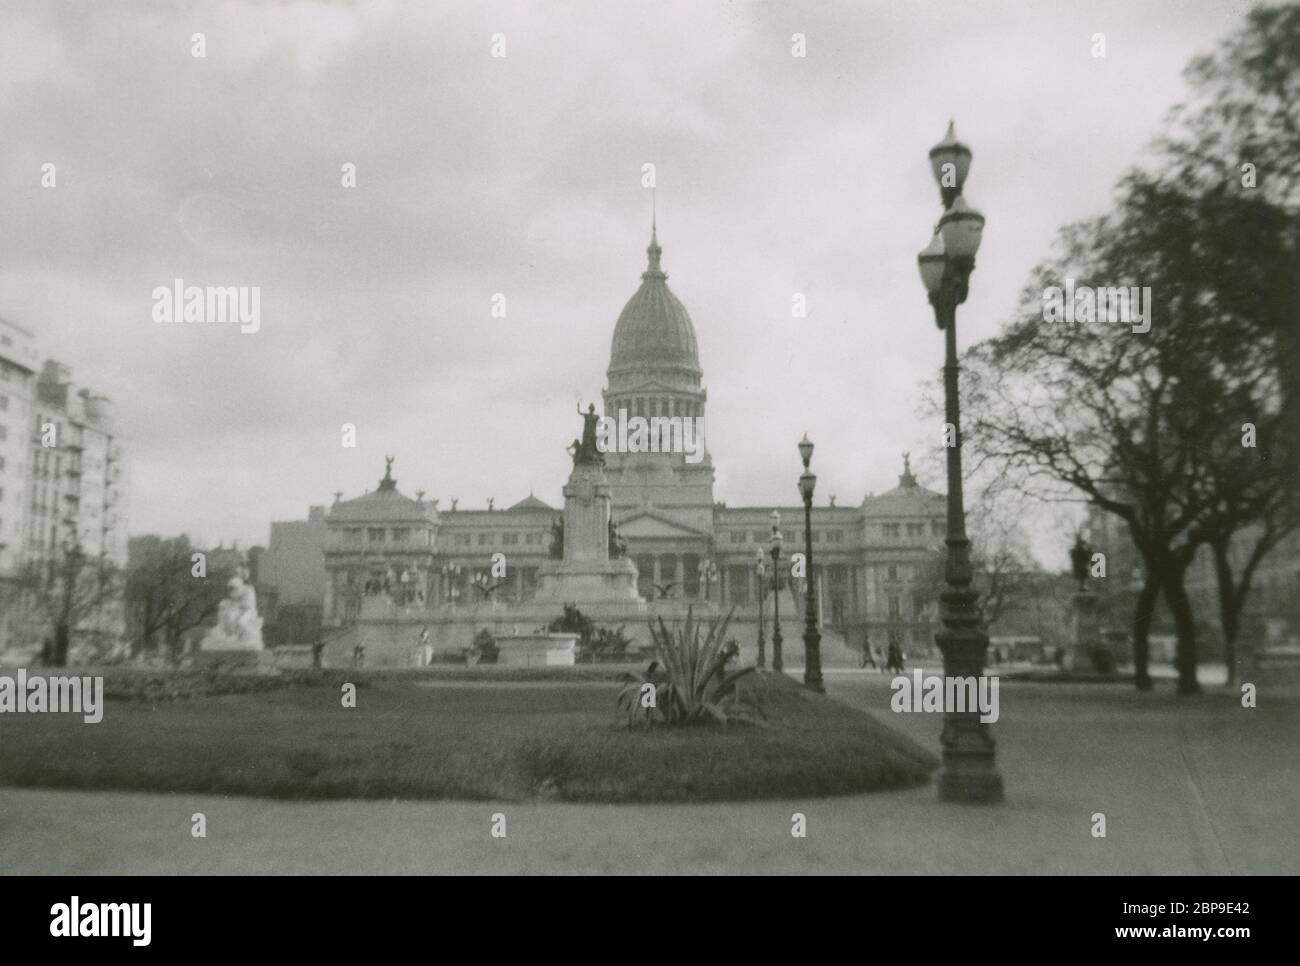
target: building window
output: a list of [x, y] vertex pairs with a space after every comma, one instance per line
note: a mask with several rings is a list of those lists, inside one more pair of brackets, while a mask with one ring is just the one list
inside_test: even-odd
[[837, 530], [827, 531], [827, 542], [832, 543], [842, 543], [844, 534], [843, 531]]
[[384, 528], [367, 528], [367, 540], [371, 543], [380, 543], [384, 542], [385, 532]]
[[539, 545], [542, 541], [542, 534], [538, 533], [527, 533], [525, 536], [525, 545]]
[[481, 546], [489, 545], [493, 539], [493, 534], [487, 533], [483, 533], [479, 535], [478, 543]]
[[923, 523], [909, 523], [907, 526], [908, 535], [911, 537], [924, 536], [925, 528]]
[[408, 541], [410, 532], [409, 528], [394, 528], [391, 533], [391, 540], [395, 543], [404, 543]]
[[945, 526], [943, 522], [935, 520], [931, 522], [931, 532], [932, 536], [940, 537], [945, 536]]
[[885, 537], [896, 537], [900, 536], [900, 525], [895, 523], [896, 524], [883, 524], [882, 527], [883, 533]]
[[458, 546], [470, 546], [472, 543], [472, 535], [468, 534], [455, 534], [455, 544]]
[[888, 612], [891, 619], [897, 620], [900, 616], [900, 599], [896, 596], [892, 596], [888, 598]]
[[742, 544], [746, 542], [747, 536], [746, 532], [740, 531], [742, 532], [730, 532], [730, 542], [733, 544]]
[[502, 539], [503, 545], [518, 545], [519, 541], [519, 533], [504, 533]]
[[898, 581], [899, 577], [898, 574], [898, 567], [895, 565], [890, 565], [887, 569], [887, 580], [892, 581]]

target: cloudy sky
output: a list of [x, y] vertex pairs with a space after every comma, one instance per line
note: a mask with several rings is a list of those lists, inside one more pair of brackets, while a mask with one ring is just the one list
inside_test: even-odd
[[[0, 20], [0, 314], [38, 332], [40, 349], [114, 400], [131, 458], [131, 530], [265, 543], [270, 520], [301, 518], [309, 505], [372, 489], [391, 453], [400, 487], [472, 508], [537, 495], [557, 504], [575, 427], [574, 397], [600, 400], [614, 322], [644, 270], [652, 198], [641, 184], [642, 164], [654, 163], [664, 268], [695, 322], [709, 396], [708, 442], [718, 470], [717, 498], [734, 505], [796, 502], [797, 440], [806, 430], [818, 445], [819, 492], [847, 505], [896, 484], [901, 450], [933, 450], [939, 431], [916, 417], [919, 386], [936, 372], [943, 351], [913, 261], [940, 211], [926, 156], [952, 116], [975, 156], [966, 195], [989, 219], [960, 332], [963, 343], [993, 334], [1060, 225], [1106, 207], [1116, 177], [1137, 158], [1182, 89], [1182, 66], [1236, 26], [1245, 7], [1225, 0], [1152, 2], [642, 3], [6, 3]], [[261, 286], [261, 329], [153, 323], [151, 291], [179, 277], [188, 284]], [[808, 318], [791, 317], [792, 294], [807, 295]], [[356, 449], [341, 446], [341, 424], [357, 425]], [[57, 188], [41, 188], [44, 163], [56, 164]], [[491, 317], [493, 293], [506, 295], [507, 318]], [[357, 187], [341, 186], [341, 165], [356, 164]], [[806, 35], [806, 58], [791, 56], [791, 34]], [[493, 34], [505, 35], [505, 58], [492, 57]], [[206, 57], [192, 57], [194, 33], [204, 34]]]

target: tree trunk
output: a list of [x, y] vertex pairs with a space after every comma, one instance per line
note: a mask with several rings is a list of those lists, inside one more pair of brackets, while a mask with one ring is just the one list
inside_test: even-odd
[[1149, 673], [1149, 633], [1154, 613], [1154, 609], [1160, 586], [1154, 578], [1147, 575], [1139, 592], [1133, 616], [1133, 645], [1134, 679], [1137, 690], [1148, 691], [1152, 689], [1152, 683]]
[[174, 667], [180, 664], [180, 653], [181, 631], [177, 628], [173, 627], [168, 629], [166, 637], [166, 646], [167, 648], [166, 659], [169, 664]]
[[1177, 637], [1177, 652], [1178, 694], [1195, 694], [1200, 690], [1197, 678], [1197, 653], [1194, 620], [1189, 600], [1183, 585], [1185, 567], [1173, 566], [1166, 573], [1164, 583], [1165, 598], [1173, 615]]
[[49, 664], [56, 667], [66, 667], [70, 645], [70, 629], [67, 621], [61, 620], [56, 623], [54, 640], [49, 657]]
[[1242, 601], [1236, 591], [1228, 555], [1228, 545], [1225, 539], [1211, 542], [1219, 601], [1220, 619], [1224, 639], [1225, 659], [1227, 666], [1227, 683], [1230, 688], [1235, 685], [1237, 676], [1236, 657], [1236, 644], [1240, 627], [1240, 617]]

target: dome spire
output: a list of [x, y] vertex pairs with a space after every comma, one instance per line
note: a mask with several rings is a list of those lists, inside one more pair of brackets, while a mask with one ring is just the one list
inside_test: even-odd
[[648, 270], [642, 275], [642, 279], [666, 279], [667, 275], [662, 270], [660, 262], [662, 249], [657, 240], [657, 217], [652, 208], [652, 236], [647, 250], [648, 258]]

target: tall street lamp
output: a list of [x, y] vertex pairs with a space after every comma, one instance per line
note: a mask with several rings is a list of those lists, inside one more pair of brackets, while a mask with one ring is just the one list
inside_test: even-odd
[[765, 652], [764, 614], [765, 606], [767, 568], [764, 551], [760, 548], [756, 548], [755, 569], [757, 579], [758, 601], [758, 647], [757, 668], [764, 668], [766, 659]]
[[461, 594], [459, 583], [462, 567], [457, 563], [448, 562], [441, 569], [445, 592], [445, 599], [448, 604], [453, 606]]
[[[961, 195], [972, 157], [969, 148], [957, 141], [951, 122], [944, 140], [930, 151], [930, 163], [946, 209], [931, 241], [918, 257], [920, 273], [939, 328], [945, 332], [945, 360], [944, 371], [945, 419], [951, 428], [951, 444], [947, 449], [947, 523], [945, 576], [946, 588], [940, 596], [942, 629], [935, 637], [943, 656], [945, 679], [981, 677], [988, 644], [977, 609], [963, 505], [956, 338], [956, 307], [965, 301], [985, 219]], [[1003, 800], [1003, 783], [995, 762], [995, 743], [987, 725], [980, 721], [978, 709], [957, 710], [945, 708], [939, 795], [944, 801], [995, 802]]]
[[780, 569], [780, 556], [783, 537], [780, 530], [780, 513], [774, 509], [771, 514], [772, 528], [770, 552], [772, 560], [772, 580], [774, 604], [774, 625], [772, 638], [773, 650], [773, 670], [779, 673], [783, 671], [782, 636], [780, 627], [779, 606], [779, 591], [781, 586]]
[[804, 683], [809, 688], [824, 694], [824, 687], [821, 666], [820, 645], [821, 637], [818, 627], [815, 583], [812, 554], [811, 510], [816, 481], [816, 476], [809, 469], [814, 446], [805, 434], [798, 446], [804, 469], [799, 479], [799, 489], [803, 499], [805, 520], [805, 551], [806, 585], [804, 641], [805, 651], [805, 668]]

